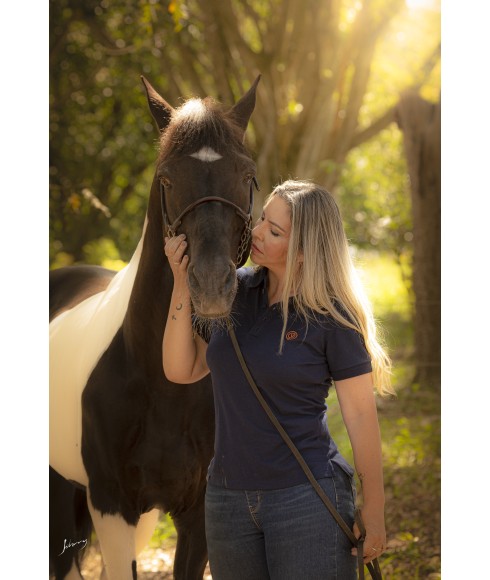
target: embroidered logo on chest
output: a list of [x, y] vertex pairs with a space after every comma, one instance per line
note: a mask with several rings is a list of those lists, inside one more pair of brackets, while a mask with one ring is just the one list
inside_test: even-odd
[[298, 337], [298, 333], [295, 331], [290, 331], [286, 333], [285, 338], [285, 339], [289, 341], [294, 340]]

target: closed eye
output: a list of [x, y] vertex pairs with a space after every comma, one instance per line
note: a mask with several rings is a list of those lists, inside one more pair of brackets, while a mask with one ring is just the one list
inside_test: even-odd
[[[270, 229], [270, 231], [271, 235], [275, 237], [279, 237], [280, 235], [281, 234], [277, 232], [272, 229]], [[258, 223], [265, 221], [265, 214], [262, 214], [260, 218], [257, 220], [257, 224]]]

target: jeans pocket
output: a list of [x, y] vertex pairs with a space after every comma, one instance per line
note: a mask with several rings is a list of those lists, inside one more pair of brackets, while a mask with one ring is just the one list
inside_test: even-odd
[[339, 485], [344, 487], [349, 493], [354, 505], [355, 505], [357, 497], [357, 492], [355, 479], [354, 475], [356, 474], [349, 464], [350, 470], [349, 470], [343, 465], [334, 461], [330, 461], [333, 474], [337, 481]]

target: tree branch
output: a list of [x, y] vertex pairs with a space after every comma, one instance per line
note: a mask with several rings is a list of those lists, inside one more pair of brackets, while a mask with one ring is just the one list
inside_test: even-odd
[[[360, 145], [369, 140], [396, 120], [396, 112], [398, 103], [389, 109], [380, 117], [366, 128], [355, 133], [349, 144], [349, 150]], [[421, 87], [439, 60], [440, 56], [440, 44], [439, 44], [429, 56], [424, 64], [420, 69], [421, 73], [419, 80], [407, 88], [399, 92], [402, 94], [409, 92], [418, 92]]]
[[369, 140], [391, 124], [391, 123], [395, 121], [395, 112], [396, 106], [393, 106], [374, 122], [366, 128], [354, 134], [349, 145], [349, 150], [360, 145]]

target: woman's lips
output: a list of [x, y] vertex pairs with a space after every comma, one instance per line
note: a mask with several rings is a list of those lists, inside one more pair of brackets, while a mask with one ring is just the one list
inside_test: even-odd
[[256, 245], [252, 243], [252, 244], [251, 248], [253, 252], [262, 254], [262, 252], [258, 249]]

